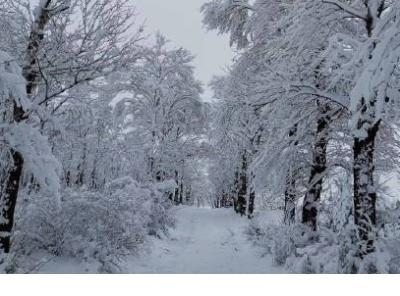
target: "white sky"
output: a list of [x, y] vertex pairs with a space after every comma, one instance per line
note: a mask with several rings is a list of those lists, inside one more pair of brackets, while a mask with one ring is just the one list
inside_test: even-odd
[[[136, 7], [140, 22], [145, 22], [146, 32], [150, 33], [159, 31], [177, 47], [183, 47], [191, 51], [196, 57], [194, 65], [196, 68], [196, 77], [203, 82], [205, 88], [213, 75], [223, 74], [226, 66], [230, 64], [233, 57], [233, 53], [229, 46], [228, 37], [217, 35], [216, 32], [208, 32], [204, 29], [201, 21], [202, 17], [200, 11], [200, 7], [208, 0], [131, 0], [133, 4]], [[211, 95], [211, 91], [207, 90], [204, 96], [205, 101], [209, 99]]]

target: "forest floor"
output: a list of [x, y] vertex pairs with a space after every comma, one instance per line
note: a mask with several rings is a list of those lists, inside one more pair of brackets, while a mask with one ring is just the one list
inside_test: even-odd
[[261, 257], [261, 251], [251, 244], [246, 237], [245, 230], [249, 220], [234, 214], [232, 209], [206, 209], [190, 207], [182, 207], [177, 209], [177, 224], [168, 239], [160, 240], [154, 240], [150, 253], [134, 259], [127, 263], [127, 271], [131, 273], [191, 274], [221, 274], [225, 273], [232, 274], [251, 274], [280, 273], [284, 272], [281, 268], [274, 266], [270, 257]]
[[[271, 257], [262, 256], [262, 250], [253, 245], [247, 238], [245, 232], [246, 228], [249, 224], [249, 220], [236, 215], [232, 209], [214, 209], [190, 207], [177, 207], [176, 212], [177, 221], [175, 228], [171, 230], [169, 236], [162, 239], [152, 238], [146, 252], [142, 251], [138, 256], [126, 258], [122, 264], [120, 272], [138, 274], [255, 274], [284, 273], [283, 269], [273, 265]], [[70, 258], [55, 257], [39, 267], [33, 272], [38, 273], [73, 274], [78, 273], [99, 273], [99, 265], [95, 263], [83, 262]], [[264, 212], [265, 219], [269, 220], [273, 219], [270, 212]]]

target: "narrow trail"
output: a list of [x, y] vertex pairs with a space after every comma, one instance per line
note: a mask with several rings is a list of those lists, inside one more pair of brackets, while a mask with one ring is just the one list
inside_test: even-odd
[[209, 273], [213, 274], [230, 273], [236, 274], [281, 273], [281, 269], [272, 265], [270, 257], [261, 257], [258, 250], [247, 240], [244, 231], [249, 220], [238, 217], [230, 210], [221, 210], [190, 208], [178, 208], [177, 213], [177, 222], [176, 229], [172, 231], [169, 239], [159, 240], [154, 240], [151, 252], [127, 262], [127, 271], [131, 273], [192, 274], [200, 274]]

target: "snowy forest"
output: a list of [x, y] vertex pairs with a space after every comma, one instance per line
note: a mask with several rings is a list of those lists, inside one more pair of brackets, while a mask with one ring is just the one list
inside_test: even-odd
[[[204, 0], [200, 12], [204, 29], [226, 38], [234, 53], [232, 64], [206, 84], [196, 78], [194, 53], [177, 45], [161, 32], [152, 34], [139, 19], [140, 11], [132, 0], [0, 0], [0, 273], [329, 273], [400, 273], [400, 0]], [[207, 88], [211, 90], [212, 98], [204, 99]]]

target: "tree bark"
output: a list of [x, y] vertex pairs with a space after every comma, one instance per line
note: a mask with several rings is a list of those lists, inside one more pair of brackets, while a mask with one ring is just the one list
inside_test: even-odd
[[249, 189], [248, 205], [247, 214], [248, 218], [251, 219], [254, 217], [255, 200], [256, 194], [254, 186], [253, 181], [255, 177], [253, 172], [250, 173], [251, 179]]
[[295, 223], [296, 209], [296, 195], [295, 188], [296, 184], [295, 179], [291, 172], [289, 172], [286, 178], [285, 202], [284, 207], [284, 222], [286, 225], [290, 225]]
[[233, 188], [232, 196], [233, 202], [233, 206], [235, 213], [239, 214], [238, 198], [240, 179], [240, 174], [238, 169], [235, 173], [234, 190]]
[[[284, 224], [290, 225], [295, 223], [296, 211], [296, 202], [297, 198], [296, 189], [296, 173], [291, 164], [290, 163], [286, 178], [285, 200], [284, 205]], [[295, 149], [298, 145], [298, 140], [293, 141], [293, 139], [297, 134], [297, 125], [294, 125], [289, 132], [290, 146], [294, 146]]]
[[317, 224], [318, 208], [321, 197], [322, 188], [324, 175], [327, 168], [327, 160], [326, 156], [327, 150], [329, 131], [330, 116], [327, 114], [330, 110], [328, 106], [322, 108], [320, 117], [318, 120], [316, 138], [313, 151], [313, 159], [309, 181], [308, 185], [309, 187], [304, 199], [302, 214], [302, 223], [308, 225], [312, 230], [317, 231]]
[[192, 205], [191, 196], [191, 186], [189, 183], [186, 187], [185, 196], [186, 200], [186, 204], [191, 205]]
[[242, 216], [246, 215], [247, 203], [248, 178], [247, 177], [247, 166], [248, 168], [246, 152], [244, 152], [242, 156], [242, 166], [239, 178], [239, 187], [237, 201], [237, 209], [238, 213]]
[[2, 223], [0, 223], [0, 252], [1, 250], [5, 253], [9, 253], [11, 245], [11, 238], [12, 230], [14, 223], [14, 218], [15, 210], [17, 202], [18, 195], [24, 160], [21, 154], [18, 151], [12, 150], [10, 152], [13, 165], [8, 174], [9, 174], [6, 183], [1, 199], [1, 209]]
[[380, 122], [377, 122], [367, 133], [367, 137], [362, 139], [356, 138], [355, 137], [353, 150], [354, 154], [354, 165], [353, 169], [354, 179], [354, 210], [355, 224], [357, 228], [359, 240], [359, 249], [358, 256], [361, 258], [375, 250], [374, 245], [374, 232], [376, 224], [376, 203], [377, 195], [374, 184], [374, 174], [375, 168], [374, 161], [375, 143], [377, 134], [379, 130]]

